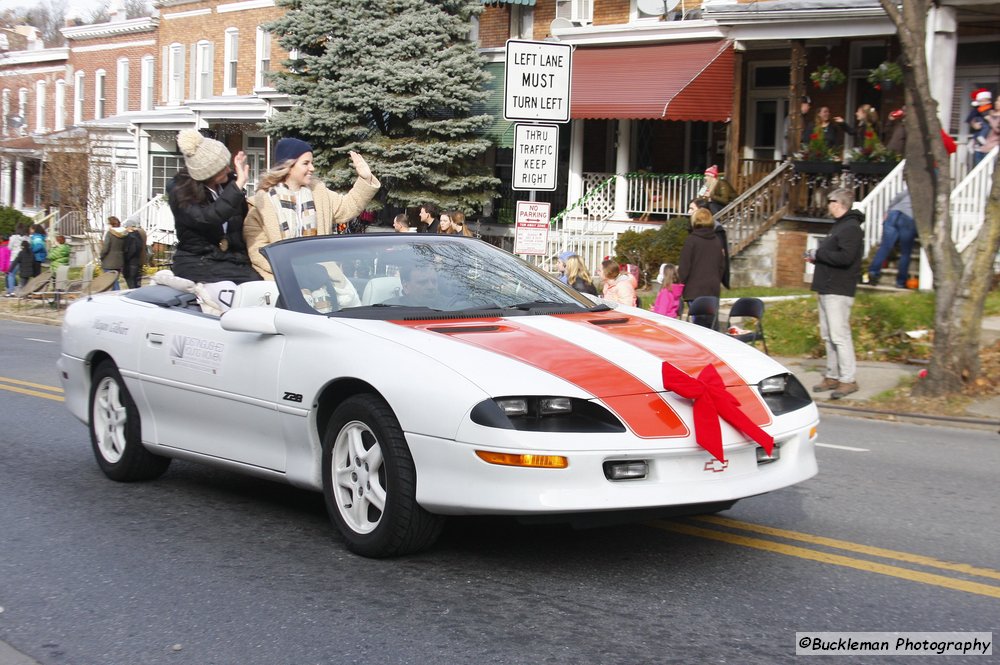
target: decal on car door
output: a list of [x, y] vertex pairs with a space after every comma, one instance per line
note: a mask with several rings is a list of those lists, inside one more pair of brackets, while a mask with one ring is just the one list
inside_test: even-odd
[[183, 367], [216, 375], [220, 374], [224, 356], [225, 346], [222, 342], [184, 335], [173, 335], [169, 349], [170, 361], [172, 365]]

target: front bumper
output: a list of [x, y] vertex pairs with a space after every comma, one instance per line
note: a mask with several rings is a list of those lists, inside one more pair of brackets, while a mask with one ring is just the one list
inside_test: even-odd
[[[570, 459], [566, 469], [542, 469], [492, 465], [478, 458], [474, 450], [491, 448], [408, 433], [407, 440], [417, 471], [417, 502], [433, 513], [460, 515], [471, 514], [534, 515], [644, 509], [730, 501], [777, 490], [806, 480], [817, 473], [814, 441], [810, 439], [810, 431], [814, 431], [815, 422], [774, 439], [780, 450], [780, 459], [766, 464], [758, 464], [755, 442], [726, 447], [727, 464], [724, 468], [702, 448], [693, 443], [688, 447], [633, 449], [627, 452], [606, 450], [552, 451]], [[646, 478], [638, 480], [609, 481], [605, 476], [603, 465], [606, 460], [647, 460], [649, 470]], [[538, 454], [538, 450], [506, 450], [502, 452]]]

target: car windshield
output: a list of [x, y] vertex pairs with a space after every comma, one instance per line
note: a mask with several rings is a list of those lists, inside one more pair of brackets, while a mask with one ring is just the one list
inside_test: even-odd
[[547, 314], [605, 308], [517, 257], [484, 242], [472, 238], [419, 234], [360, 234], [302, 238], [282, 241], [264, 248], [264, 254], [271, 264], [284, 306], [294, 311], [337, 316], [392, 319], [411, 316], [512, 315]]

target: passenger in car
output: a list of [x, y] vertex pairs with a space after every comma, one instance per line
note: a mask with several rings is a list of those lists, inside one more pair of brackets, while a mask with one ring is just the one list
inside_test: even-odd
[[242, 150], [234, 158], [235, 174], [230, 167], [231, 154], [225, 144], [202, 136], [197, 130], [189, 129], [179, 132], [177, 141], [185, 161], [185, 167], [178, 172], [167, 187], [169, 205], [174, 217], [178, 243], [173, 259], [172, 271], [175, 275], [197, 282], [214, 282], [227, 280], [236, 283], [261, 279], [251, 266], [243, 238], [243, 225], [247, 210], [244, 188], [250, 170]]
[[314, 168], [312, 147], [304, 141], [293, 138], [283, 138], [276, 145], [271, 169], [262, 176], [252, 200], [244, 231], [244, 235], [252, 264], [264, 279], [274, 280], [270, 265], [260, 252], [264, 246], [288, 238], [332, 234], [336, 226], [360, 215], [381, 186], [362, 156], [351, 150], [349, 155], [358, 176], [351, 190], [343, 195], [329, 190], [319, 179], [313, 178]]

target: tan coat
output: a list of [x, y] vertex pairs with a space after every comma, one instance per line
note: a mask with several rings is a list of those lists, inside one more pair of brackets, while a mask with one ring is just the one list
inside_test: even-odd
[[[331, 191], [321, 182], [315, 181], [311, 188], [317, 215], [317, 235], [330, 235], [337, 224], [345, 223], [361, 213], [380, 187], [379, 181], [373, 176], [373, 185], [358, 178], [351, 189], [345, 196]], [[263, 279], [273, 281], [274, 277], [269, 264], [260, 251], [264, 247], [282, 239], [277, 212], [267, 192], [258, 190], [250, 202], [250, 208], [244, 224], [244, 236], [252, 265]]]

